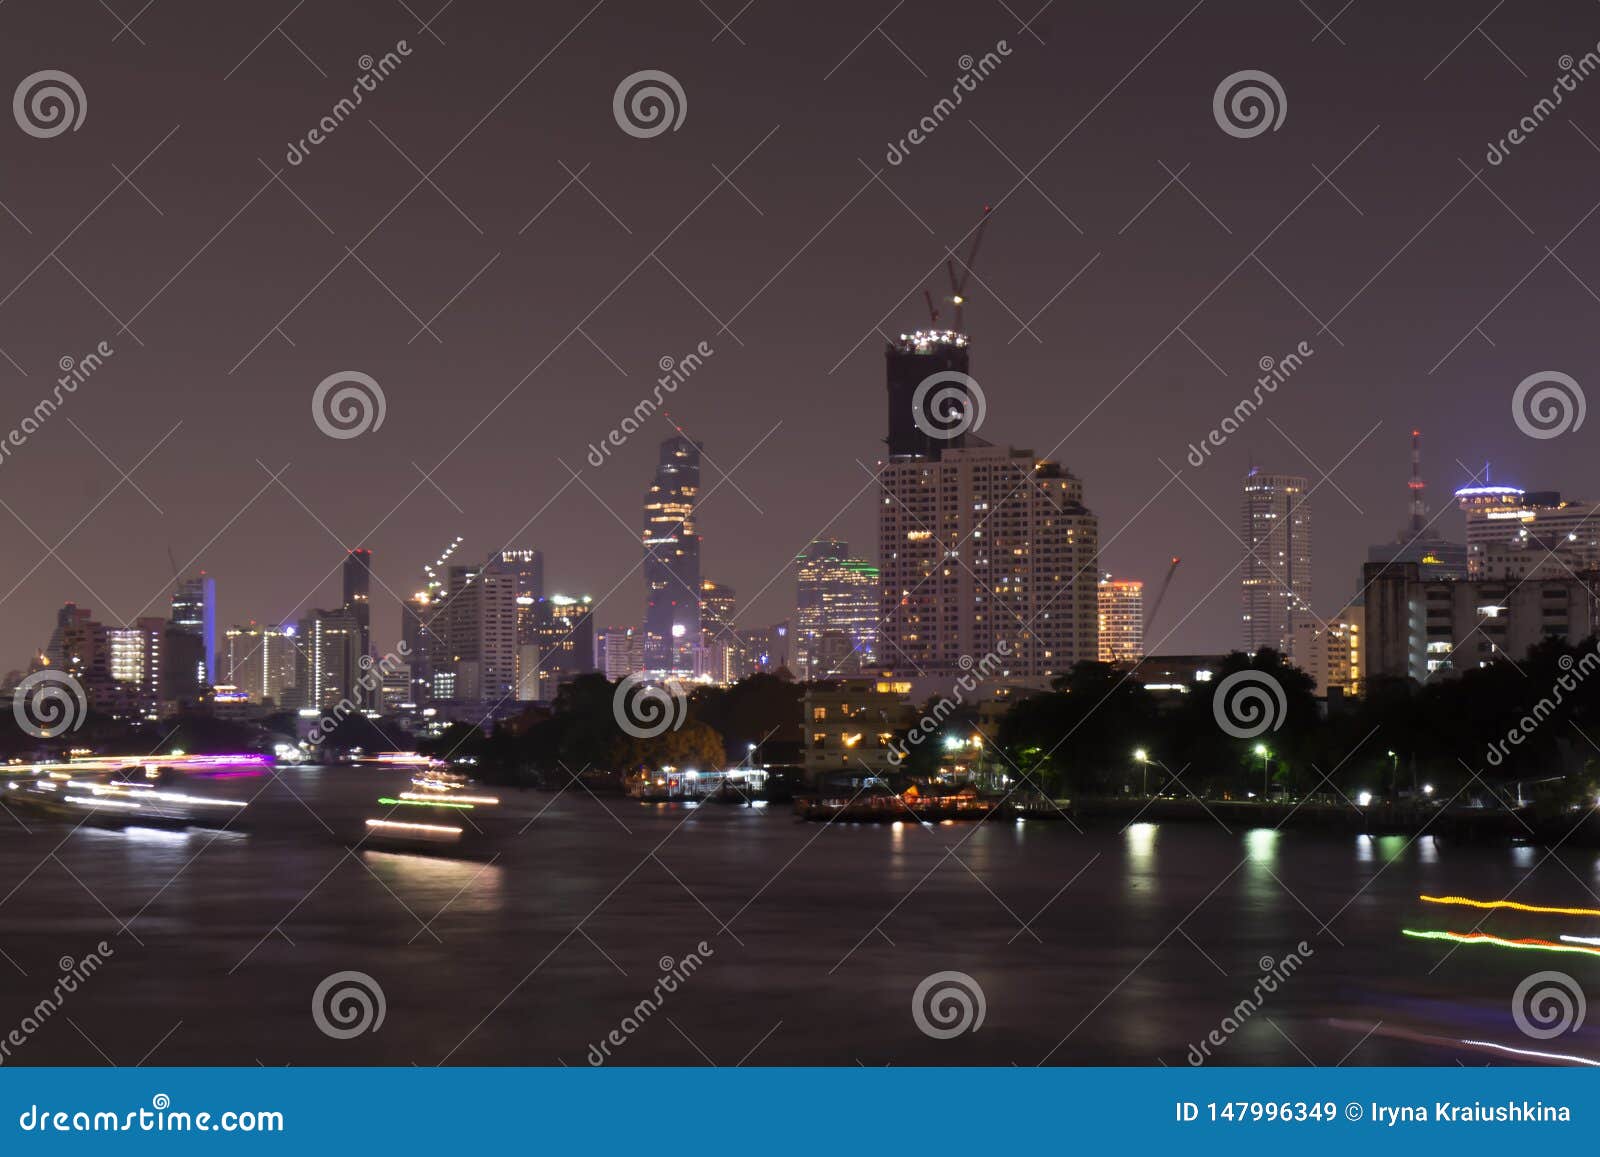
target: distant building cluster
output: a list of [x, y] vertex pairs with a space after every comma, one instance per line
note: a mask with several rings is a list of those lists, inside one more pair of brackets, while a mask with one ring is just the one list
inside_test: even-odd
[[[762, 673], [805, 683], [804, 762], [812, 772], [887, 771], [914, 705], [933, 702], [964, 719], [994, 719], [1019, 697], [1048, 689], [1084, 662], [1107, 663], [1156, 693], [1184, 693], [1209, 680], [1225, 656], [1152, 654], [1152, 625], [1181, 560], [1157, 583], [1101, 570], [1099, 526], [1081, 479], [1060, 463], [979, 436], [987, 401], [970, 371], [971, 342], [958, 328], [905, 333], [886, 346], [886, 448], [876, 470], [876, 555], [824, 534], [803, 545], [793, 559], [791, 615], [777, 623], [742, 624], [736, 590], [706, 574], [700, 514], [702, 446], [679, 429], [662, 442], [641, 503], [642, 599], [636, 621], [600, 626], [593, 594], [547, 589], [544, 551], [523, 545], [464, 560], [459, 535], [425, 566], [412, 594], [398, 597], [378, 575], [370, 549], [352, 548], [341, 563], [339, 600], [330, 607], [297, 608], [284, 621], [245, 619], [219, 630], [217, 579], [205, 572], [174, 576], [168, 614], [108, 625], [74, 602], [63, 606], [31, 669], [56, 668], [80, 683], [98, 710], [114, 718], [155, 720], [179, 711], [316, 716], [347, 699], [368, 716], [399, 712], [434, 730], [455, 719], [482, 724], [556, 701], [579, 676], [727, 685]], [[1545, 639], [1578, 642], [1600, 628], [1600, 504], [1483, 480], [1454, 493], [1465, 522], [1464, 542], [1451, 540], [1428, 514], [1418, 431], [1412, 431], [1407, 521], [1390, 541], [1369, 546], [1354, 598], [1326, 618], [1313, 607], [1311, 481], [1253, 465], [1240, 485], [1239, 649], [1277, 652], [1310, 674], [1319, 698], [1358, 696], [1376, 679], [1426, 680], [1521, 655]], [[374, 601], [399, 602], [400, 632], [392, 652], [373, 637]]]

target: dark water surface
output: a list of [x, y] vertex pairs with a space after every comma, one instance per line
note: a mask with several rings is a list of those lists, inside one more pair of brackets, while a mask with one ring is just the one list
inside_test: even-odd
[[[876, 827], [800, 824], [786, 809], [694, 808], [500, 788], [506, 830], [479, 861], [345, 850], [378, 795], [406, 788], [404, 772], [364, 768], [302, 768], [270, 777], [188, 782], [185, 789], [253, 799], [236, 833], [95, 830], [0, 818], [0, 1038], [53, 989], [60, 957], [80, 959], [104, 939], [115, 955], [9, 1056], [8, 1064], [586, 1064], [589, 1051], [651, 995], [663, 967], [708, 944], [706, 963], [610, 1052], [622, 1064], [1184, 1064], [1193, 1046], [1250, 997], [1261, 973], [1307, 942], [1304, 964], [1211, 1053], [1218, 1064], [1510, 1063], [1517, 1058], [1415, 1039], [1417, 1034], [1600, 1057], [1596, 1025], [1548, 1042], [1528, 1039], [1511, 1020], [1512, 991], [1530, 972], [1559, 968], [1600, 997], [1600, 958], [1406, 939], [1402, 928], [1483, 930], [1510, 937], [1600, 935], [1600, 918], [1482, 912], [1419, 903], [1419, 893], [1511, 898], [1538, 905], [1600, 908], [1600, 857], [1591, 851], [1465, 846], [1186, 824], [1078, 831], [1064, 823]], [[310, 1013], [316, 985], [343, 969], [371, 974], [386, 995], [382, 1028], [345, 1040], [324, 1035]], [[970, 974], [985, 995], [982, 1028], [945, 1040], [924, 1035], [912, 1017], [912, 995], [925, 976], [949, 970]]]

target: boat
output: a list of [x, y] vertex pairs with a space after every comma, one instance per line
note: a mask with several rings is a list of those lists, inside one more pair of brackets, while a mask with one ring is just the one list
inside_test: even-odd
[[419, 785], [418, 778], [412, 779], [413, 790], [405, 790], [394, 796], [380, 796], [376, 801], [382, 812], [366, 819], [352, 846], [357, 850], [385, 851], [472, 856], [479, 853], [491, 839], [480, 819], [499, 804], [499, 799], [473, 789], [470, 780], [452, 775], [448, 779]]

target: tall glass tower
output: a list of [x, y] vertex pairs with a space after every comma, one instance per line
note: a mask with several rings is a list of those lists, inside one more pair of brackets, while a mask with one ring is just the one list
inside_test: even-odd
[[701, 540], [696, 531], [694, 516], [700, 481], [700, 446], [682, 435], [661, 442], [658, 469], [644, 500], [644, 522], [642, 541], [646, 554], [643, 568], [647, 585], [644, 654], [647, 670], [693, 673], [694, 653], [700, 639]]
[[1291, 654], [1296, 620], [1311, 617], [1311, 528], [1305, 476], [1267, 473], [1253, 467], [1244, 480], [1241, 516], [1241, 536], [1250, 550], [1241, 567], [1243, 647], [1250, 653], [1267, 646], [1285, 655]]
[[[222, 678], [218, 662], [216, 623], [216, 585], [213, 577], [201, 571], [194, 576], [179, 581], [174, 590], [171, 603], [171, 624], [177, 632], [199, 640], [194, 685], [204, 687]], [[185, 672], [182, 678], [187, 679], [190, 672]]]

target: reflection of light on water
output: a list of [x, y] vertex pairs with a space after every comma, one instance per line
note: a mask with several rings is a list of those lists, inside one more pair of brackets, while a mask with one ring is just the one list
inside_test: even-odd
[[1276, 862], [1277, 858], [1281, 833], [1275, 829], [1267, 828], [1254, 828], [1245, 834], [1245, 844], [1247, 859], [1252, 863], [1267, 867]]
[[1531, 867], [1536, 861], [1536, 849], [1530, 845], [1519, 844], [1512, 848], [1512, 863], [1519, 867]]
[[179, 830], [136, 826], [136, 824], [131, 824], [122, 830], [121, 836], [130, 842], [164, 844], [179, 844], [187, 842], [192, 834], [186, 829]]
[[1159, 829], [1155, 823], [1141, 822], [1129, 826], [1126, 830], [1124, 840], [1129, 867], [1139, 872], [1148, 873], [1154, 869], [1157, 838]]
[[1397, 834], [1381, 836], [1376, 841], [1378, 853], [1385, 862], [1393, 862], [1400, 857], [1408, 845], [1408, 841], [1406, 837]]
[[1416, 845], [1419, 863], [1432, 864], [1439, 862], [1439, 855], [1437, 841], [1429, 835], [1416, 840]]
[[1358, 863], [1371, 863], [1374, 859], [1374, 847], [1372, 838], [1364, 833], [1356, 834], [1355, 842], [1356, 859]]
[[503, 896], [505, 873], [498, 865], [424, 854], [409, 854], [367, 849], [363, 853], [379, 865], [387, 882], [401, 889], [408, 887], [445, 893], [447, 897], [460, 895], [449, 904], [450, 913], [499, 910]]

